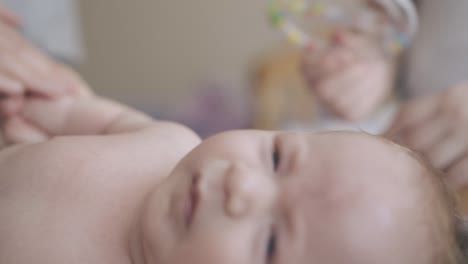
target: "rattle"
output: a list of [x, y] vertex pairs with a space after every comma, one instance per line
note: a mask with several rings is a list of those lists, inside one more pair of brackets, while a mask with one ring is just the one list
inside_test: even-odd
[[386, 53], [397, 54], [409, 45], [411, 38], [417, 30], [418, 19], [416, 10], [412, 2], [408, 0], [325, 0], [272, 0], [269, 5], [268, 12], [272, 24], [283, 32], [291, 42], [302, 48], [317, 50], [322, 49], [328, 45], [334, 32], [338, 29], [343, 28], [366, 34], [374, 39]]

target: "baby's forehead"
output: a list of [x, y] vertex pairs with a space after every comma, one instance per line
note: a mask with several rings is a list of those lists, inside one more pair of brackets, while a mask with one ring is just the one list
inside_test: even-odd
[[[359, 170], [382, 170], [396, 167], [410, 171], [421, 170], [424, 166], [414, 153], [381, 137], [369, 135], [370, 134], [355, 132], [326, 132], [328, 133], [308, 134], [283, 134], [284, 142], [290, 145], [296, 145], [303, 155], [302, 159], [308, 164], [312, 164], [315, 159], [330, 166], [343, 167], [343, 166]], [[302, 140], [296, 139], [302, 137]]]
[[417, 159], [407, 150], [377, 137], [356, 133], [329, 133], [315, 135], [307, 139], [308, 149], [302, 152], [301, 161], [296, 164], [291, 174], [295, 177], [290, 177], [286, 182], [287, 192], [300, 204], [304, 201], [305, 211], [310, 204], [321, 203], [322, 206], [337, 207], [345, 206], [349, 208], [353, 206], [384, 207], [406, 204], [419, 203], [422, 198], [437, 195], [434, 185], [434, 175]]

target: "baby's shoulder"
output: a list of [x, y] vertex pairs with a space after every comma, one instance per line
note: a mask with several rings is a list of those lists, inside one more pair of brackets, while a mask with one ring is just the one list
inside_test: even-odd
[[32, 177], [39, 177], [46, 181], [58, 181], [64, 183], [63, 178], [103, 180], [109, 177], [120, 177], [138, 181], [140, 177], [136, 177], [135, 173], [158, 175], [165, 176], [175, 165], [181, 159], [200, 142], [199, 137], [190, 129], [180, 124], [168, 122], [155, 122], [154, 124], [137, 132], [107, 135], [85, 136], [67, 136], [57, 137], [42, 143], [7, 148], [0, 151], [0, 185], [8, 178], [15, 178], [15, 181]]
[[192, 149], [201, 142], [200, 137], [191, 129], [181, 124], [173, 122], [162, 121], [158, 121], [152, 125], [142, 132], [142, 137], [148, 137], [149, 140], [156, 141], [162, 143], [163, 141], [165, 146], [167, 144], [183, 152], [188, 152], [186, 151]]
[[80, 174], [80, 170], [77, 170], [78, 167], [83, 167], [92, 156], [86, 149], [86, 146], [78, 143], [74, 144], [73, 140], [58, 137], [42, 143], [21, 145], [5, 148], [0, 151], [0, 186], [5, 190], [10, 190], [14, 192], [23, 189], [46, 189], [48, 185], [52, 185], [58, 182], [66, 183], [70, 181], [62, 181], [59, 179], [76, 179], [76, 176]]

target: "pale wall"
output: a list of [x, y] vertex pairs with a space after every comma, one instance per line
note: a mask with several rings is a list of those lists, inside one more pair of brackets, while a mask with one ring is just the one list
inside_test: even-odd
[[271, 28], [265, 16], [266, 0], [115, 0], [81, 0], [81, 6], [87, 50], [87, 61], [80, 70], [93, 87], [100, 92], [153, 112], [172, 107], [190, 92], [190, 88], [201, 82], [214, 76], [235, 86], [244, 85], [248, 77], [251, 64], [256, 58], [268, 49], [277, 45], [282, 38], [278, 32]]

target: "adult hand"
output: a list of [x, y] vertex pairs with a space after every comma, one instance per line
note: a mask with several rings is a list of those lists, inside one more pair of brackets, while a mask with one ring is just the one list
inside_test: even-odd
[[20, 23], [20, 21], [18, 17], [16, 15], [6, 8], [2, 6], [0, 6], [0, 21], [5, 24], [10, 26], [11, 27], [15, 28], [19, 27]]
[[363, 119], [372, 113], [389, 95], [392, 89], [393, 73], [391, 64], [377, 45], [370, 40], [356, 33], [340, 31], [336, 33], [332, 46], [319, 55], [306, 51], [302, 59], [302, 70], [309, 87], [326, 107], [337, 115], [347, 120], [355, 121]]
[[17, 20], [5, 9], [0, 6], [0, 125], [1, 129], [0, 140], [0, 146], [5, 145], [38, 141], [43, 132], [26, 122], [19, 114], [23, 105], [28, 98], [45, 98], [49, 99], [67, 96], [85, 96], [91, 93], [86, 84], [73, 70], [49, 57], [36, 48], [23, 37], [16, 29], [15, 25]]
[[468, 83], [462, 83], [451, 88], [443, 92], [411, 101], [402, 107], [390, 129], [387, 131], [386, 136], [423, 154], [435, 167], [444, 171], [447, 173], [449, 182], [458, 187], [468, 184]]

